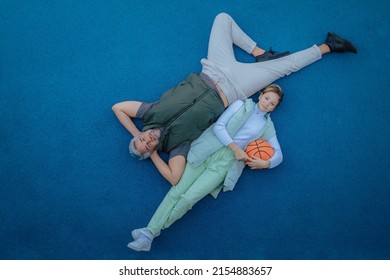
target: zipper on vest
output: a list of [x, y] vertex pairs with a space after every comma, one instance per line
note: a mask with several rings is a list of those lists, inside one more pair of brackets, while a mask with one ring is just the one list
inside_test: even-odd
[[193, 106], [206, 96], [209, 92], [209, 90], [208, 90], [205, 92], [197, 98], [190, 104], [181, 109], [178, 113], [177, 113], [168, 121], [163, 125], [164, 131], [165, 129], [165, 128], [172, 124], [175, 121], [182, 115], [190, 108]]

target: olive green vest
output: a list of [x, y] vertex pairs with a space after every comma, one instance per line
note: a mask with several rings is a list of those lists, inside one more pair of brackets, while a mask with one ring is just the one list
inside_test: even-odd
[[144, 118], [142, 131], [154, 128], [162, 128], [163, 130], [158, 147], [158, 151], [169, 152], [179, 145], [187, 141], [192, 141], [198, 138], [202, 133], [206, 129], [217, 120], [224, 110], [223, 105], [218, 95], [212, 90], [201, 80], [199, 76], [195, 74], [191, 74], [187, 79], [183, 81], [175, 87], [169, 90], [162, 95], [158, 103], [146, 114]]

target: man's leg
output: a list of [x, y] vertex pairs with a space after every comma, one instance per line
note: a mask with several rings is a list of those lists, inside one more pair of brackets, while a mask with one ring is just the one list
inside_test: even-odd
[[276, 59], [268, 60], [257, 63], [243, 63], [235, 61], [233, 50], [233, 44], [237, 45], [245, 51], [256, 57], [264, 53], [264, 49], [260, 48], [249, 36], [244, 33], [231, 17], [227, 14], [221, 13], [216, 18], [214, 22], [210, 37], [208, 56], [209, 60], [217, 63], [225, 68], [224, 72], [227, 74], [229, 79], [234, 82], [241, 92], [245, 92], [249, 97], [278, 79], [297, 71], [321, 59], [324, 54], [331, 52], [350, 52], [357, 53], [356, 48], [349, 41], [342, 38], [333, 33], [329, 33], [324, 43], [318, 46], [317, 45], [295, 53]]
[[233, 48], [233, 43], [239, 47], [251, 55], [257, 44], [247, 35], [241, 29], [236, 23], [231, 16], [225, 13], [222, 13], [217, 15], [214, 21], [210, 35], [208, 50], [208, 59], [221, 65], [235, 61], [235, 58]]
[[318, 46], [315, 45], [309, 48], [278, 59], [255, 63], [239, 63], [229, 70], [239, 83], [243, 91], [253, 94], [264, 88], [278, 79], [297, 71], [321, 59], [322, 57], [322, 52]]
[[236, 23], [230, 15], [222, 13], [215, 18], [210, 37], [208, 53], [208, 60], [216, 63], [224, 68], [224, 72], [240, 91], [245, 93], [246, 96], [250, 96], [282, 77], [297, 71], [310, 64], [322, 58], [320, 49], [316, 46], [307, 49], [290, 55], [279, 58], [257, 63], [242, 63], [235, 60], [233, 49], [233, 43], [248, 53], [254, 56], [264, 53], [264, 50], [259, 47]]
[[264, 61], [278, 58], [289, 54], [289, 52], [285, 52], [280, 54], [272, 51], [267, 52], [256, 44], [237, 24], [231, 16], [225, 13], [222, 13], [217, 15], [214, 21], [210, 36], [208, 52], [208, 59], [222, 65], [225, 63], [230, 63], [235, 61], [233, 49], [233, 44], [239, 47], [248, 53], [253, 55], [257, 61]]
[[230, 69], [234, 76], [242, 87], [244, 92], [250, 92], [254, 93], [267, 86], [282, 77], [298, 71], [307, 66], [321, 59], [323, 55], [333, 52], [340, 52], [338, 53], [348, 52], [357, 53], [356, 47], [349, 41], [333, 33], [329, 33], [324, 43], [318, 46], [314, 45], [311, 47], [278, 59], [256, 63], [237, 63], [234, 68]]

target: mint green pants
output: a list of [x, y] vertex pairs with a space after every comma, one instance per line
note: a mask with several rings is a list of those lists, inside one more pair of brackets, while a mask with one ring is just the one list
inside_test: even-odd
[[188, 162], [181, 179], [177, 185], [172, 187], [163, 200], [148, 224], [147, 228], [154, 234], [158, 233], [163, 229], [167, 228], [180, 218], [200, 200], [216, 188], [222, 184], [228, 171], [235, 159], [234, 153], [227, 147], [224, 147], [219, 150], [210, 156], [199, 166], [194, 169]]

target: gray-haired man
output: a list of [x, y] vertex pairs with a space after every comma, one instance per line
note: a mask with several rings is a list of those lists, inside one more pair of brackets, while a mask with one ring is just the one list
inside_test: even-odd
[[[198, 137], [209, 126], [215, 122], [224, 109], [238, 99], [246, 99], [280, 78], [297, 71], [321, 59], [323, 55], [332, 52], [348, 52], [357, 53], [356, 48], [348, 41], [333, 33], [329, 33], [324, 43], [290, 54], [289, 52], [279, 53], [262, 49], [248, 35], [243, 32], [230, 15], [223, 13], [217, 15], [214, 21], [210, 36], [207, 59], [201, 59], [202, 71], [200, 75], [192, 74], [184, 81], [165, 93], [158, 102], [150, 104], [133, 101], [121, 102], [112, 107], [119, 120], [130, 133], [137, 138], [130, 143], [130, 152], [142, 158], [150, 157], [160, 172], [172, 185], [176, 185], [183, 174], [186, 162], [186, 156], [190, 146], [190, 142]], [[256, 63], [241, 63], [235, 59], [233, 45], [237, 46], [255, 57]], [[144, 119], [142, 132], [140, 132], [131, 119], [139, 116]], [[170, 153], [168, 165], [161, 159], [156, 150]]]

